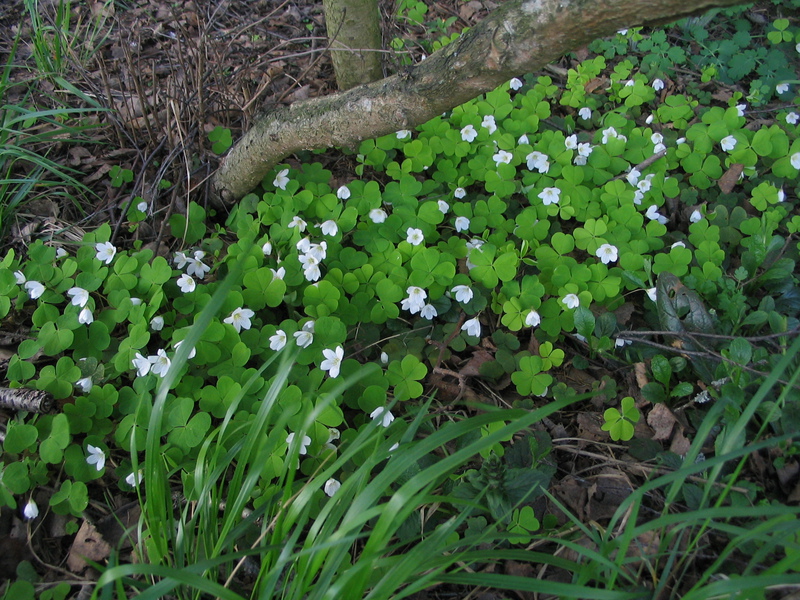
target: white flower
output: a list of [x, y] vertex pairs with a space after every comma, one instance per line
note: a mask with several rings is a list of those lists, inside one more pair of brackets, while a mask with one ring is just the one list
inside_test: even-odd
[[690, 220], [692, 223], [696, 223], [700, 221], [703, 217], [702, 213], [698, 210], [694, 210], [691, 214], [690, 216]]
[[28, 501], [23, 509], [23, 515], [26, 520], [32, 520], [38, 517], [39, 513], [38, 507], [36, 503], [32, 498]]
[[407, 138], [411, 137], [412, 133], [410, 130], [400, 130], [396, 132], [396, 138], [399, 140], [407, 139]]
[[380, 357], [381, 363], [385, 365], [388, 364], [389, 360], [389, 355], [385, 352], [381, 352]]
[[476, 138], [478, 134], [473, 125], [469, 124], [460, 130], [462, 140], [471, 143]]
[[626, 345], [631, 345], [633, 341], [629, 340], [620, 338], [616, 338], [615, 341], [615, 347], [622, 347]]
[[92, 323], [94, 319], [91, 311], [88, 307], [84, 307], [80, 312], [78, 316], [78, 321], [80, 324], [84, 324], [88, 325]]
[[647, 295], [650, 299], [651, 301], [655, 302], [656, 300], [656, 287], [653, 287], [646, 290], [645, 290]]
[[445, 214], [449, 211], [450, 207], [448, 203], [446, 201], [442, 200], [438, 200], [437, 204], [440, 211], [444, 214]]
[[250, 329], [251, 325], [250, 319], [256, 314], [251, 309], [239, 307], [232, 311], [232, 313], [222, 322], [230, 324], [234, 327], [237, 332]]
[[304, 237], [296, 243], [296, 248], [300, 253], [304, 254], [308, 253], [311, 247], [312, 243], [308, 237]]
[[625, 87], [633, 87], [635, 84], [634, 80], [632, 79], [625, 81]]
[[324, 222], [320, 225], [321, 231], [324, 235], [333, 236], [337, 235], [338, 231], [338, 226], [334, 220], [328, 220]]
[[511, 89], [516, 91], [520, 89], [523, 85], [523, 83], [520, 79], [516, 78], [512, 78], [509, 83]]
[[45, 286], [41, 283], [37, 281], [31, 280], [24, 283], [24, 288], [28, 293], [31, 299], [35, 299], [39, 298], [43, 294], [45, 290]]
[[184, 252], [176, 252], [173, 258], [173, 261], [178, 269], [183, 269], [187, 263], [188, 258], [186, 256]]
[[69, 289], [67, 293], [71, 298], [71, 304], [75, 306], [85, 307], [88, 302], [89, 298], [89, 292], [82, 288], [78, 287], [74, 287]]
[[565, 139], [565, 145], [566, 149], [572, 150], [577, 149], [578, 144], [577, 140], [577, 136], [578, 135], [574, 134], [569, 136]]
[[721, 149], [724, 151], [729, 152], [733, 150], [737, 144], [737, 140], [733, 135], [729, 135], [722, 139], [720, 143]]
[[663, 90], [665, 86], [664, 81], [659, 78], [657, 78], [653, 80], [652, 84], [651, 84], [653, 89], [657, 92]]
[[490, 115], [486, 115], [483, 119], [481, 124], [484, 128], [488, 129], [490, 134], [494, 133], [497, 128], [494, 116]]
[[323, 488], [324, 493], [331, 498], [340, 488], [341, 484], [337, 479], [331, 478], [326, 481]]
[[624, 36], [627, 35], [628, 31], [628, 29], [621, 29], [617, 31], [617, 33]]
[[272, 243], [268, 241], [263, 244], [262, 248], [262, 252], [264, 256], [268, 256], [272, 254], [273, 248]]
[[654, 119], [654, 116], [655, 115], [651, 114], [645, 119], [645, 123], [649, 125], [652, 124], [652, 123]]
[[618, 257], [618, 249], [614, 246], [608, 243], [604, 243], [597, 249], [596, 254], [600, 259], [603, 264], [608, 264], [617, 261]]
[[468, 230], [470, 225], [470, 220], [466, 217], [460, 216], [455, 219], [455, 227], [457, 232], [460, 232]]
[[576, 308], [580, 305], [580, 301], [578, 296], [574, 293], [570, 293], [565, 296], [562, 300], [562, 302], [567, 308], [572, 309]]
[[495, 154], [493, 155], [493, 159], [498, 167], [501, 164], [509, 164], [513, 158], [513, 156], [511, 153], [504, 150], [500, 150]]
[[790, 161], [791, 165], [796, 169], [800, 170], [800, 152], [797, 152], [791, 156]]
[[523, 134], [518, 140], [518, 144], [521, 145], [525, 144], [529, 144], [529, 139], [527, 135]]
[[129, 486], [134, 487], [140, 484], [143, 480], [143, 475], [141, 469], [137, 472], [132, 472], [126, 476], [125, 481]]
[[559, 188], [553, 187], [546, 187], [538, 196], [543, 202], [545, 206], [552, 204], [557, 204], [559, 201], [561, 192]]
[[461, 328], [461, 330], [466, 332], [467, 335], [475, 337], [480, 337], [481, 327], [480, 322], [477, 317], [465, 321]]
[[142, 377], [146, 376], [149, 372], [151, 368], [151, 363], [148, 358], [137, 352], [132, 362], [132, 366], [137, 369], [137, 376]]
[[162, 331], [164, 324], [164, 318], [161, 316], [157, 316], [152, 318], [150, 322], [150, 326], [153, 331]]
[[288, 176], [289, 170], [288, 168], [280, 171], [277, 175], [273, 182], [273, 185], [278, 188], [284, 190], [286, 189], [286, 185], [288, 184], [290, 180]]
[[280, 267], [276, 270], [270, 267], [270, 270], [273, 276], [273, 278], [283, 280], [285, 275], [285, 269], [284, 267]]
[[337, 198], [344, 200], [348, 199], [351, 195], [351, 193], [349, 189], [346, 185], [343, 185], [338, 188], [337, 193]]
[[776, 85], [776, 91], [778, 94], [782, 94], [788, 92], [790, 87], [791, 86], [787, 83], [781, 83]]
[[422, 308], [420, 312], [420, 316], [428, 320], [431, 320], [439, 314], [435, 307], [431, 304], [425, 304]]
[[140, 212], [147, 213], [148, 209], [148, 203], [144, 201], [138, 203], [136, 207]]
[[737, 113], [739, 117], [743, 117], [745, 113], [745, 110], [747, 106], [747, 105], [743, 103], [741, 104], [736, 105]]
[[278, 329], [276, 333], [269, 338], [270, 344], [270, 349], [274, 351], [279, 351], [284, 348], [287, 342], [287, 336], [284, 330]]
[[303, 266], [303, 273], [307, 281], [317, 281], [321, 276], [321, 272], [319, 266], [319, 260], [314, 256], [310, 254], [300, 255], [299, 259]]
[[650, 174], [645, 177], [645, 179], [639, 181], [636, 185], [638, 191], [643, 194], [647, 192], [651, 189], [652, 185], [652, 180], [655, 174]]
[[550, 166], [548, 158], [544, 153], [538, 151], [534, 151], [526, 156], [526, 163], [529, 170], [537, 170], [543, 174], [548, 172]]
[[313, 341], [313, 332], [305, 330], [294, 332], [293, 336], [295, 337], [297, 345], [302, 348], [308, 347]]
[[[312, 443], [312, 439], [304, 434], [300, 442], [299, 453], [301, 455], [306, 455], [308, 446]], [[293, 433], [288, 434], [286, 440], [287, 444], [291, 445], [295, 437], [295, 433], [291, 432]]]
[[104, 451], [101, 449], [90, 444], [86, 446], [89, 454], [85, 461], [90, 465], [95, 465], [97, 471], [101, 471], [104, 466], [106, 458]]
[[682, 241], [677, 241], [673, 243], [670, 248], [673, 249], [678, 247], [682, 248], [686, 248], [686, 244]]
[[68, 254], [66, 250], [62, 247], [58, 247], [57, 249], [56, 247], [56, 258], [59, 259], [64, 257]]
[[681, 145], [687, 142], [685, 137], [681, 137], [676, 140], [676, 145]]
[[637, 169], [633, 168], [626, 176], [628, 183], [633, 186], [636, 186], [641, 176], [641, 172]]
[[[454, 190], [454, 197], [458, 199], [462, 199], [466, 196], [466, 192], [464, 188], [459, 187]], [[447, 211], [442, 211], [445, 212]]]
[[383, 223], [387, 219], [388, 215], [384, 210], [380, 208], [376, 208], [371, 210], [368, 215], [371, 220], [377, 224]]
[[782, 187], [778, 191], [778, 196], [777, 194], [778, 200], [778, 202], [782, 202], [781, 203], [785, 201], [785, 193]]
[[[187, 358], [190, 359], [194, 358], [196, 355], [196, 348], [192, 347], [189, 351]], [[182, 340], [175, 343], [174, 346], [175, 351], [179, 351], [178, 350], [183, 343], [183, 340]]]
[[189, 293], [194, 291], [196, 287], [196, 284], [193, 278], [188, 275], [184, 273], [178, 278], [177, 283], [178, 286], [183, 293]]
[[577, 148], [579, 156], [583, 157], [587, 157], [591, 155], [593, 149], [590, 143], [586, 142], [584, 143], [580, 143]]
[[142, 304], [142, 300], [140, 298], [136, 297], [131, 297], [130, 300], [132, 305], [134, 306], [138, 306]]
[[383, 407], [378, 407], [370, 413], [370, 418], [375, 421], [380, 420], [382, 427], [388, 427], [395, 418], [391, 412], [387, 408]]
[[93, 386], [93, 382], [91, 377], [85, 377], [78, 380], [75, 385], [79, 388], [85, 393], [89, 393]]
[[610, 127], [602, 131], [602, 143], [607, 145], [608, 140], [612, 138], [617, 138], [618, 135], [614, 127]]
[[115, 255], [117, 251], [113, 244], [109, 242], [95, 244], [96, 254], [96, 258], [101, 261], [108, 265], [112, 262]]
[[336, 378], [339, 374], [344, 354], [342, 346], [337, 346], [335, 350], [323, 349], [323, 356], [325, 357], [320, 366], [321, 370], [328, 371], [330, 378]]
[[668, 221], [668, 219], [660, 214], [657, 209], [659, 208], [655, 205], [651, 205], [647, 210], [645, 214], [646, 217], [651, 220], [656, 220], [664, 226]]
[[159, 349], [156, 355], [152, 355], [147, 358], [151, 364], [151, 373], [164, 377], [171, 366], [171, 362], [164, 349]]
[[210, 266], [203, 263], [201, 259], [205, 253], [201, 251], [197, 251], [193, 258], [187, 258], [187, 266], [186, 273], [191, 276], [194, 276], [200, 279], [204, 279], [206, 273], [210, 271]]
[[408, 310], [411, 314], [415, 314], [421, 311], [425, 304], [425, 300], [427, 297], [427, 292], [422, 288], [415, 286], [409, 286], [407, 289], [408, 297], [401, 301], [401, 308], [404, 310]]
[[581, 119], [586, 120], [592, 119], [591, 118], [592, 114], [592, 110], [588, 107], [582, 107], [578, 112], [579, 115]]
[[786, 115], [786, 122], [793, 125], [797, 124], [800, 119], [800, 118], [797, 113], [793, 112], [791, 112]]
[[410, 245], [416, 246], [420, 244], [424, 241], [424, 237], [422, 231], [417, 228], [413, 228], [409, 227], [407, 230], [407, 236], [406, 240]]
[[532, 309], [526, 317], [525, 322], [526, 326], [533, 327], [538, 326], [541, 322], [541, 318], [538, 312]]
[[14, 272], [14, 274], [17, 285], [24, 285], [26, 281], [26, 279], [22, 271], [20, 270], [19, 270]]
[[457, 301], [463, 303], [469, 303], [474, 295], [473, 290], [469, 286], [465, 285], [458, 285], [453, 287], [451, 291], [454, 294]]
[[800, 43], [798, 43], [795, 47], [796, 50], [799, 54], [800, 52]]
[[663, 142], [663, 136], [660, 132], [655, 132], [650, 136], [651, 142], [655, 145], [662, 144]]
[[307, 223], [298, 216], [294, 216], [288, 226], [290, 228], [297, 228], [301, 233], [306, 231]]

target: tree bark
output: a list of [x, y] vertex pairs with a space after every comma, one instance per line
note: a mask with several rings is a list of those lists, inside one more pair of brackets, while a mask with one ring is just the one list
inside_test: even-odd
[[330, 44], [331, 58], [339, 90], [346, 90], [356, 86], [381, 79], [383, 75], [380, 53], [382, 43], [379, 12], [377, 0], [323, 0], [327, 32]]
[[213, 190], [224, 204], [234, 202], [257, 186], [274, 165], [292, 152], [335, 146], [352, 146], [363, 140], [414, 127], [487, 91], [515, 76], [537, 70], [569, 51], [583, 46], [597, 38], [609, 35], [624, 27], [662, 24], [716, 7], [740, 4], [741, 0], [510, 0], [458, 39], [418, 64], [390, 77], [329, 96], [302, 101], [261, 116], [224, 159], [214, 178]]

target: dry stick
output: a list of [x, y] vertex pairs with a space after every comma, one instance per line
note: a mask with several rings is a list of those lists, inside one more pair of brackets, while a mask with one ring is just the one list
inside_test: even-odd
[[0, 406], [16, 411], [20, 411], [40, 413], [49, 413], [52, 409], [54, 400], [52, 395], [45, 391], [26, 388], [0, 388]]

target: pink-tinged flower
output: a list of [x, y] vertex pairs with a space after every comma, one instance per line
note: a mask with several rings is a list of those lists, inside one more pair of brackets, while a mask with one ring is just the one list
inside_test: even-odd
[[274, 180], [273, 185], [277, 188], [284, 190], [286, 189], [286, 187], [290, 180], [288, 176], [289, 168], [279, 171]]
[[91, 465], [95, 465], [96, 471], [101, 471], [104, 467], [105, 462], [106, 458], [104, 451], [102, 449], [89, 444], [87, 447], [88, 455], [86, 459], [87, 464]]
[[469, 124], [462, 128], [460, 132], [462, 140], [470, 143], [474, 141], [478, 134], [473, 125]]
[[580, 305], [580, 301], [578, 296], [574, 293], [570, 293], [565, 296], [562, 300], [562, 302], [568, 309], [572, 309], [576, 308]]
[[559, 201], [561, 192], [559, 188], [555, 187], [546, 187], [538, 196], [543, 202], [545, 206], [552, 204], [557, 204]]
[[413, 228], [409, 227], [407, 230], [407, 236], [406, 241], [410, 244], [414, 246], [420, 245], [424, 241], [424, 237], [422, 231], [417, 228]]
[[457, 301], [465, 304], [470, 302], [474, 295], [473, 290], [469, 286], [465, 285], [457, 285], [452, 288], [451, 293], [454, 294]]
[[323, 349], [323, 356], [325, 357], [320, 366], [321, 370], [328, 371], [330, 378], [335, 378], [339, 375], [342, 361], [344, 356], [343, 348], [339, 345], [335, 350], [327, 349]]
[[395, 418], [393, 414], [385, 407], [378, 407], [370, 413], [370, 418], [374, 421], [380, 421], [380, 424], [385, 428], [389, 426]]
[[104, 242], [95, 244], [96, 254], [96, 258], [107, 265], [111, 263], [113, 260], [117, 251], [115, 247], [109, 242]]
[[388, 215], [383, 209], [377, 208], [371, 210], [368, 215], [370, 219], [374, 223], [378, 224], [382, 223], [387, 220]]
[[526, 326], [533, 327], [538, 326], [541, 322], [541, 318], [538, 312], [532, 309], [526, 317], [525, 322]]
[[239, 307], [232, 311], [232, 313], [222, 322], [231, 324], [237, 332], [250, 329], [251, 325], [251, 319], [255, 313], [251, 309]]
[[462, 325], [461, 330], [466, 332], [467, 335], [475, 337], [480, 337], [481, 327], [480, 322], [478, 318], [473, 318], [468, 320]]
[[614, 246], [610, 244], [607, 243], [603, 244], [597, 249], [596, 254], [603, 264], [608, 264], [617, 261], [618, 257], [618, 249]]

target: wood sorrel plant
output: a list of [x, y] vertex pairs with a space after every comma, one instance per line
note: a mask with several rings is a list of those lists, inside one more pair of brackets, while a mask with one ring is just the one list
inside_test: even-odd
[[[703, 323], [727, 333], [784, 333], [794, 326], [797, 307], [782, 297], [795, 288], [793, 246], [783, 243], [800, 225], [789, 209], [796, 203], [800, 148], [796, 126], [787, 118], [755, 131], [746, 127], [746, 111], [735, 103], [701, 110], [689, 96], [652, 94], [657, 82], [620, 64], [610, 76], [610, 88], [587, 92], [583, 81], [603, 67], [595, 58], [572, 72], [563, 91], [547, 77], [528, 78], [526, 84], [502, 87], [418, 128], [364, 142], [357, 152], [359, 178], [331, 188], [331, 173], [316, 163], [295, 170], [281, 166], [235, 208], [225, 226], [234, 241], [225, 248], [218, 234], [207, 235], [206, 212], [196, 204], [170, 222], [173, 236], [184, 243], [168, 257], [154, 256], [151, 250], [115, 248], [107, 225], [87, 235], [79, 246], [62, 249], [35, 242], [22, 257], [10, 251], [0, 263], [0, 315], [9, 323], [25, 324], [31, 332], [9, 363], [7, 374], [11, 387], [27, 386], [50, 392], [63, 406], [63, 414], [14, 419], [8, 426], [0, 496], [9, 505], [64, 466], [59, 492], [51, 500], [52, 509], [78, 515], [88, 500], [86, 483], [109, 475], [128, 491], [138, 482], [128, 452], [132, 439], [143, 448], [154, 389], [168, 371], [180, 342], [237, 260], [242, 265], [220, 307], [199, 336], [164, 400], [163, 455], [170, 468], [191, 473], [206, 436], [239, 397], [232, 430], [251, 421], [277, 372], [269, 360], [286, 347], [298, 354], [277, 401], [287, 417], [275, 452], [266, 459], [253, 497], [268, 493], [295, 439], [301, 440], [300, 475], [310, 475], [353, 431], [377, 418], [388, 419], [384, 409], [393, 400], [398, 415], [425, 391], [426, 376], [451, 356], [491, 336], [498, 349], [482, 368], [486, 377], [510, 376], [520, 395], [546, 395], [553, 378], [548, 371], [563, 364], [565, 339], [575, 331], [594, 351], [626, 353], [615, 311], [631, 298], [644, 303], [647, 318], [679, 331], [685, 315], [656, 291], [667, 273], [679, 279], [705, 308]], [[742, 178], [723, 194], [714, 182], [741, 167]], [[338, 381], [358, 373], [358, 384], [334, 394]], [[717, 376], [715, 363], [701, 370], [697, 374], [708, 381]], [[742, 323], [737, 317], [744, 310], [758, 309]], [[316, 415], [310, 427], [299, 430], [309, 413]]]

